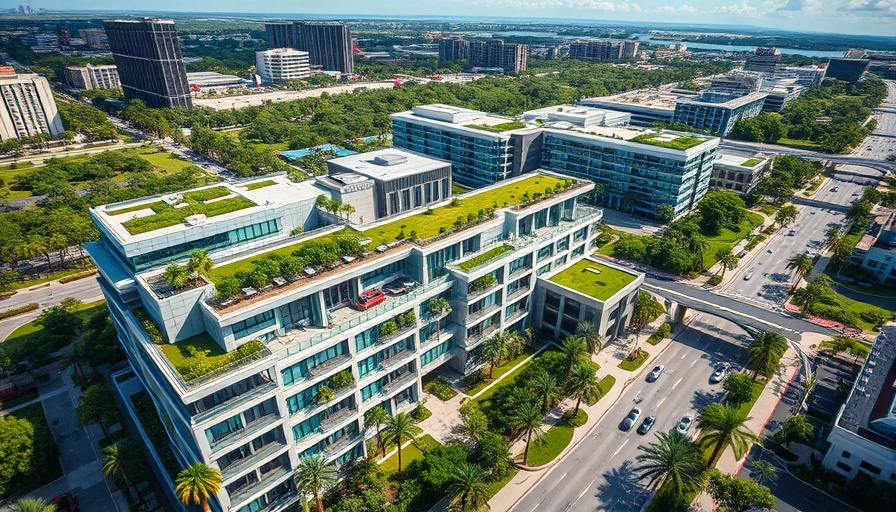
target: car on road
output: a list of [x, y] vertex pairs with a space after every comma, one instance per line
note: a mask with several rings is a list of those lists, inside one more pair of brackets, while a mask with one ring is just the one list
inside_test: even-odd
[[718, 364], [715, 368], [713, 373], [710, 378], [710, 383], [718, 383], [726, 378], [730, 371], [730, 363], [724, 362]]
[[637, 433], [641, 435], [646, 435], [653, 426], [656, 420], [655, 416], [652, 415], [645, 418], [640, 426], [637, 430]]
[[750, 271], [743, 276], [743, 280], [747, 281], [751, 279], [753, 277], [754, 273], [755, 272]]
[[682, 417], [678, 424], [676, 426], [676, 431], [682, 434], [687, 434], [693, 423], [693, 418], [689, 415], [685, 415], [687, 416]]
[[646, 378], [647, 381], [650, 382], [656, 381], [663, 372], [664, 370], [664, 365], [657, 365], [649, 372]]
[[636, 407], [632, 409], [628, 415], [623, 421], [621, 426], [623, 431], [627, 431], [630, 430], [640, 417], [642, 413], [642, 410]]

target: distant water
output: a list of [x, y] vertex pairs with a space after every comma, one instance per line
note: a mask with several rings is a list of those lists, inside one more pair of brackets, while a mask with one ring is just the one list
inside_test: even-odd
[[[677, 43], [685, 45], [690, 49], [699, 49], [738, 52], [751, 52], [755, 50], [757, 46], [728, 45], [724, 45], [683, 41], [659, 39], [652, 39], [649, 34], [636, 34], [635, 37], [640, 41], [652, 44], [669, 46]], [[801, 55], [813, 57], [829, 57], [836, 58], [843, 57], [846, 52], [840, 51], [820, 51], [778, 47], [779, 51], [783, 54]]]

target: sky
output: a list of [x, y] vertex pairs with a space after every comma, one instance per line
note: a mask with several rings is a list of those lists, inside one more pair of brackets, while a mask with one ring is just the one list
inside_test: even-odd
[[[125, 4], [119, 0], [13, 0], [15, 4], [30, 3], [32, 7], [56, 10], [136, 10], [145, 9], [155, 11], [286, 13], [326, 15], [336, 18], [342, 15], [384, 15], [477, 16], [511, 18], [563, 18], [567, 19], [741, 25], [781, 28], [802, 31], [896, 36], [896, 0], [585, 0], [328, 0], [324, 2], [304, 0], [267, 0], [257, 3], [248, 3], [243, 0], [128, 0]], [[2, 5], [10, 5], [8, 0]]]

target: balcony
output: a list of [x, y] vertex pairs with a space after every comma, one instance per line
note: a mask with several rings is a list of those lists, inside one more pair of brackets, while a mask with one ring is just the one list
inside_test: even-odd
[[290, 470], [282, 466], [264, 475], [257, 481], [245, 485], [237, 489], [230, 493], [231, 503], [231, 508], [235, 509], [260, 489], [281, 478], [290, 474]]
[[351, 359], [351, 355], [346, 353], [328, 360], [308, 370], [309, 380], [323, 375], [347, 362]]
[[385, 370], [394, 367], [409, 356], [413, 355], [415, 351], [411, 349], [406, 348], [380, 362], [379, 369]]
[[268, 382], [254, 388], [247, 392], [230, 398], [210, 408], [193, 415], [193, 423], [200, 423], [216, 416], [226, 409], [237, 409], [242, 405], [252, 400], [277, 389], [277, 384], [274, 382]]
[[374, 345], [384, 345], [401, 337], [405, 334], [413, 330], [418, 326], [416, 321], [409, 325], [402, 327], [398, 327], [396, 331], [389, 335], [385, 336], [380, 336], [376, 344]]
[[477, 334], [468, 337], [465, 341], [465, 346], [469, 349], [483, 341], [498, 331], [498, 326], [493, 326]]
[[517, 268], [509, 273], [509, 276], [512, 277], [523, 274], [532, 270], [532, 266], [530, 265], [526, 265]]
[[360, 441], [363, 437], [363, 433], [354, 433], [352, 434], [347, 434], [335, 440], [324, 448], [324, 453], [330, 458], [336, 456], [346, 448]]
[[225, 481], [237, 476], [244, 471], [247, 467], [255, 465], [260, 461], [287, 447], [287, 445], [279, 442], [272, 442], [253, 453], [231, 463], [227, 466], [221, 469], [222, 476]]
[[421, 320], [423, 325], [428, 325], [449, 315], [453, 311], [450, 307], [440, 314], [428, 314]]
[[466, 323], [469, 324], [479, 319], [484, 317], [493, 312], [498, 310], [503, 306], [500, 304], [492, 304], [473, 313], [468, 314], [466, 319]]
[[522, 309], [522, 308], [513, 312], [505, 318], [505, 322], [513, 322], [524, 316], [528, 313], [528, 309]]
[[263, 430], [280, 420], [279, 415], [272, 413], [257, 419], [249, 423], [239, 430], [230, 433], [210, 443], [212, 453], [219, 452], [226, 447], [232, 446], [236, 442], [250, 439]]
[[530, 290], [530, 286], [523, 286], [515, 290], [507, 296], [506, 302], [508, 303], [512, 301], [528, 294]]
[[[291, 417], [314, 415], [327, 407], [327, 405], [312, 401], [311, 403], [291, 414]], [[356, 388], [355, 383], [335, 389], [333, 398], [331, 403], [337, 403], [349, 395], [353, 393]]]
[[321, 420], [320, 427], [321, 432], [326, 432], [342, 424], [344, 421], [353, 416], [359, 411], [354, 407], [347, 407], [328, 415], [323, 419]]
[[394, 378], [382, 388], [381, 394], [387, 395], [395, 391], [416, 380], [417, 376], [417, 372], [408, 372], [406, 373]]
[[494, 284], [474, 292], [472, 291], [467, 294], [466, 299], [468, 301], [478, 297], [484, 296], [491, 291], [493, 291], [502, 284], [499, 279]]

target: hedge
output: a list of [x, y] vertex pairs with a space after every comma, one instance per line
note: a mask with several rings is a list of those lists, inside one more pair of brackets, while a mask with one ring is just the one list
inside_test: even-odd
[[15, 316], [38, 309], [39, 305], [36, 303], [31, 303], [20, 307], [0, 312], [0, 320], [8, 318]]
[[58, 279], [59, 283], [63, 284], [67, 283], [95, 275], [97, 273], [97, 269], [92, 269], [87, 271], [77, 273]]

